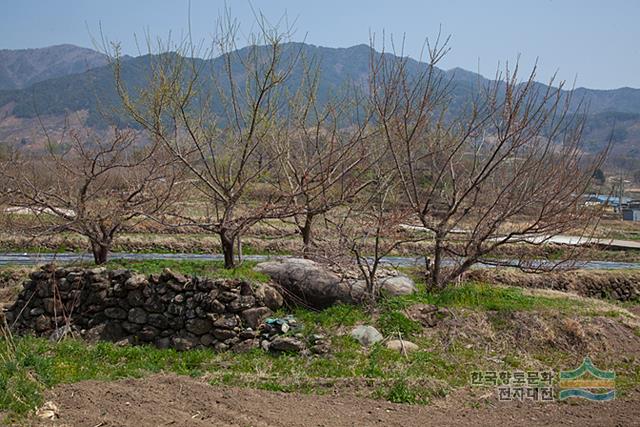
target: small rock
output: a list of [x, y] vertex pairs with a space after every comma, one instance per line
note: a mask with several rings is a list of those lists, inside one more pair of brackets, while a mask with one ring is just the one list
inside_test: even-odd
[[224, 303], [229, 303], [237, 299], [238, 298], [238, 294], [228, 291], [224, 291], [218, 296], [218, 300]]
[[226, 315], [214, 321], [214, 327], [218, 328], [227, 329], [232, 329], [240, 325], [239, 324], [237, 317], [233, 315]]
[[114, 319], [126, 319], [127, 317], [127, 313], [124, 309], [117, 307], [109, 307], [104, 310], [104, 314], [108, 317]]
[[128, 315], [128, 321], [132, 323], [139, 324], [145, 324], [147, 321], [147, 313], [141, 308], [136, 307], [129, 310]]
[[147, 285], [148, 283], [146, 276], [141, 274], [135, 274], [126, 280], [126, 281], [124, 285], [125, 289], [131, 290], [138, 289]]
[[415, 284], [412, 279], [406, 276], [402, 275], [397, 275], [395, 276], [389, 277], [381, 281], [380, 286], [381, 291], [391, 296], [397, 296], [408, 295], [412, 294], [416, 292], [416, 288]]
[[242, 320], [245, 325], [253, 329], [257, 329], [261, 322], [272, 313], [270, 309], [266, 307], [258, 307], [254, 308], [251, 308], [242, 312], [241, 315]]
[[51, 328], [51, 323], [50, 318], [43, 314], [39, 316], [38, 316], [35, 321], [35, 328], [37, 332], [43, 332]]
[[38, 316], [42, 314], [44, 314], [44, 309], [40, 307], [37, 307], [30, 310], [29, 313], [32, 316]]
[[206, 334], [200, 337], [200, 343], [205, 346], [209, 346], [213, 344], [216, 340], [214, 336], [210, 334]]
[[305, 346], [303, 342], [297, 338], [284, 336], [278, 336], [269, 344], [269, 350], [275, 351], [292, 352], [299, 352], [305, 349]]
[[61, 340], [66, 336], [72, 334], [72, 328], [68, 325], [64, 325], [64, 326], [56, 329], [49, 337], [49, 341], [53, 341], [56, 342]]
[[328, 342], [322, 341], [317, 341], [310, 349], [310, 351], [315, 354], [326, 354], [330, 352], [330, 346]]
[[195, 318], [187, 321], [185, 327], [188, 331], [196, 335], [201, 335], [209, 332], [212, 328], [212, 322], [208, 319]]
[[188, 338], [174, 337], [171, 339], [171, 343], [172, 347], [179, 351], [184, 351], [189, 350], [194, 347], [197, 343], [196, 344], [195, 340]]
[[268, 284], [260, 284], [255, 291], [255, 297], [263, 303], [264, 305], [272, 310], [276, 310], [284, 305], [284, 300], [280, 292], [279, 292], [272, 286]]
[[252, 339], [258, 336], [257, 332], [253, 330], [252, 331], [251, 327], [240, 332], [239, 335], [240, 339], [244, 340], [248, 339]]
[[98, 267], [88, 270], [88, 273], [91, 275], [100, 275], [106, 272], [106, 268], [104, 267]]
[[150, 325], [160, 329], [165, 329], [168, 325], [168, 320], [164, 315], [160, 314], [149, 314], [147, 320]]
[[185, 284], [190, 280], [187, 278], [183, 275], [179, 273], [174, 272], [168, 268], [165, 268], [163, 271], [160, 279], [162, 280], [169, 281], [173, 280], [177, 283], [183, 285]]
[[419, 350], [419, 347], [414, 343], [409, 341], [403, 340], [391, 340], [386, 343], [386, 348], [397, 351], [404, 354], [410, 353]]
[[248, 352], [260, 346], [259, 340], [257, 339], [246, 339], [248, 340], [244, 340], [237, 343], [232, 347], [232, 351], [236, 352], [237, 353], [243, 353]]
[[221, 352], [228, 350], [229, 346], [226, 344], [222, 342], [217, 342], [214, 346], [214, 350]]
[[159, 333], [158, 329], [148, 325], [146, 325], [139, 331], [138, 335], [142, 341], [148, 342], [152, 341], [157, 337]]
[[59, 411], [56, 405], [50, 401], [46, 401], [36, 412], [37, 417], [44, 420], [55, 420], [59, 415]]
[[215, 329], [211, 332], [217, 339], [222, 340], [226, 340], [232, 338], [236, 336], [236, 333], [231, 330], [227, 329]]
[[383, 338], [382, 334], [375, 328], [371, 326], [366, 325], [362, 325], [355, 328], [351, 331], [351, 337], [357, 340], [360, 344], [365, 346], [369, 346], [373, 344], [382, 340]]

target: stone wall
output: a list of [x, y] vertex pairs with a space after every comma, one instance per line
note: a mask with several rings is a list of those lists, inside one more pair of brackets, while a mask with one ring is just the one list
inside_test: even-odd
[[109, 271], [103, 268], [86, 269], [74, 268], [58, 268], [50, 265], [31, 273], [15, 303], [5, 314], [7, 322], [14, 332], [20, 334], [30, 333], [55, 339], [67, 334], [78, 335], [90, 341], [105, 340], [134, 344], [151, 343], [162, 348], [172, 347], [178, 350], [206, 347], [222, 350], [230, 349], [242, 351], [259, 346], [258, 325], [275, 309], [282, 305], [282, 297], [276, 289], [266, 284], [254, 284], [241, 280], [187, 277], [166, 269], [162, 274], [146, 276], [126, 270]]
[[575, 293], [582, 296], [594, 298], [611, 299], [622, 301], [631, 301], [640, 299], [640, 271], [592, 271], [586, 270], [533, 274], [515, 271], [511, 269], [478, 269], [469, 271], [466, 278], [473, 280], [530, 288], [549, 289]]

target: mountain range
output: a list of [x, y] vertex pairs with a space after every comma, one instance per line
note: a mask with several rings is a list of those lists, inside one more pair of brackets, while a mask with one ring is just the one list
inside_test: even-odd
[[[105, 125], [103, 111], [117, 105], [119, 100], [114, 87], [113, 72], [106, 56], [100, 52], [71, 45], [61, 45], [44, 48], [16, 50], [0, 50], [0, 145], [37, 145], [42, 139], [42, 124], [54, 136], [63, 129], [65, 120], [75, 120], [77, 125], [98, 128]], [[611, 137], [613, 144], [611, 158], [627, 167], [640, 170], [640, 89], [626, 88], [609, 90], [575, 89], [573, 98], [587, 103], [589, 113], [584, 134], [586, 148], [596, 151], [606, 145]], [[354, 82], [366, 83], [369, 70], [369, 62], [372, 52], [368, 45], [359, 45], [347, 48], [329, 48], [291, 42], [284, 47], [284, 53], [301, 50], [307, 58], [317, 58], [320, 64], [319, 99], [326, 98], [329, 94]], [[458, 68], [443, 71], [452, 81], [452, 92], [451, 110], [455, 111], [463, 106], [478, 85], [489, 81], [478, 74]], [[151, 61], [150, 55], [124, 58], [122, 72], [125, 84], [132, 88], [143, 87], [148, 75]], [[222, 58], [207, 59], [197, 59], [198, 65], [208, 72], [221, 72]], [[291, 79], [292, 86], [300, 81], [302, 69], [295, 69]], [[421, 63], [411, 60], [408, 66], [417, 68]]]

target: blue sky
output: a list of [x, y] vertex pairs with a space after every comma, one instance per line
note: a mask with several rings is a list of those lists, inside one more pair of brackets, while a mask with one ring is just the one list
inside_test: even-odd
[[[391, 1], [329, 0], [304, 1], [300, 0], [253, 0], [250, 4], [274, 21], [286, 12], [290, 21], [295, 21], [295, 39], [322, 46], [345, 47], [368, 42], [370, 32], [393, 34], [398, 38], [406, 34], [406, 50], [412, 57], [418, 53], [425, 38], [436, 36], [440, 25], [444, 33], [451, 34], [451, 51], [442, 64], [444, 68], [460, 67], [491, 76], [500, 62], [513, 61], [520, 55], [521, 64], [527, 69], [539, 58], [539, 80], [545, 80], [556, 71], [561, 78], [585, 87], [605, 89], [626, 86], [640, 88], [640, 0], [395, 0]], [[108, 38], [122, 42], [125, 53], [136, 55], [134, 34], [143, 34], [147, 29], [153, 36], [165, 36], [171, 29], [176, 35], [187, 30], [189, 0], [95, 0], [0, 0], [0, 49], [32, 48], [64, 43], [92, 47], [90, 32], [98, 35], [100, 23]], [[193, 36], [197, 39], [207, 38], [213, 31], [216, 19], [226, 6], [224, 0], [191, 0], [191, 23]], [[249, 1], [244, 0], [227, 0], [227, 4], [245, 31], [251, 28], [253, 17]]]

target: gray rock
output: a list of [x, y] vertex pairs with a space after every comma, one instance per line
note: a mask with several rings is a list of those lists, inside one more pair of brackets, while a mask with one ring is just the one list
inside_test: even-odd
[[268, 284], [263, 284], [258, 285], [258, 286], [254, 293], [255, 297], [264, 304], [264, 305], [272, 310], [276, 310], [284, 305], [284, 300], [280, 292], [274, 287]]
[[195, 339], [190, 338], [176, 337], [171, 338], [171, 346], [175, 349], [179, 351], [184, 351], [189, 350], [199, 343], [199, 338], [196, 343]]
[[120, 319], [122, 320], [127, 318], [127, 312], [123, 309], [119, 307], [109, 307], [104, 310], [104, 313], [106, 317], [114, 319]]
[[254, 296], [249, 295], [246, 296], [241, 296], [228, 304], [229, 311], [233, 312], [237, 312], [248, 309], [254, 306], [256, 301]]
[[241, 341], [237, 343], [232, 347], [232, 351], [236, 352], [237, 353], [245, 353], [257, 348], [260, 346], [259, 340], [257, 339], [246, 339], [248, 340]]
[[213, 326], [217, 328], [226, 329], [232, 329], [240, 325], [239, 324], [237, 317], [234, 315], [223, 315], [225, 316], [221, 317], [214, 321]]
[[305, 344], [300, 340], [294, 337], [282, 336], [278, 336], [273, 339], [269, 345], [269, 350], [273, 351], [290, 352], [299, 352], [305, 349]]
[[58, 315], [62, 312], [63, 308], [63, 304], [59, 298], [48, 298], [43, 300], [44, 308], [44, 309], [47, 313], [52, 314], [57, 313]]
[[168, 320], [164, 315], [160, 314], [149, 314], [148, 317], [147, 321], [150, 325], [162, 330], [163, 329], [165, 329], [168, 325]]
[[222, 352], [228, 350], [229, 346], [226, 344], [222, 342], [218, 342], [214, 345], [214, 349], [219, 352]]
[[182, 285], [186, 284], [189, 280], [188, 278], [183, 275], [179, 273], [174, 272], [168, 268], [165, 268], [162, 273], [160, 279], [162, 281], [174, 281], [174, 282]]
[[38, 307], [30, 310], [29, 313], [32, 316], [38, 316], [42, 314], [44, 314], [45, 310], [43, 308], [39, 307]]
[[148, 342], [152, 341], [159, 335], [159, 331], [158, 329], [148, 325], [145, 325], [138, 333], [138, 335], [142, 341]]
[[216, 339], [223, 340], [223, 341], [232, 338], [236, 336], [236, 334], [234, 331], [227, 329], [213, 329], [211, 332]]
[[121, 323], [121, 325], [122, 329], [131, 334], [137, 333], [142, 327], [140, 324], [133, 323], [126, 321], [125, 321]]
[[400, 352], [405, 354], [413, 352], [419, 350], [419, 347], [414, 343], [409, 341], [403, 340], [391, 340], [386, 343], [386, 348]]
[[147, 321], [147, 313], [141, 308], [137, 307], [135, 308], [131, 308], [128, 313], [128, 317], [127, 317], [129, 322], [137, 324], [145, 324]]
[[185, 327], [188, 331], [196, 335], [202, 335], [209, 332], [212, 328], [212, 322], [208, 319], [195, 318], [187, 321]]
[[381, 280], [380, 285], [381, 291], [391, 296], [397, 296], [408, 295], [412, 294], [416, 292], [416, 288], [415, 284], [412, 279], [407, 276], [403, 275], [398, 275], [394, 277], [389, 277]]
[[214, 336], [210, 334], [205, 334], [200, 337], [200, 343], [205, 346], [211, 346], [214, 342], [215, 344], [216, 340]]
[[130, 306], [133, 307], [141, 306], [142, 305], [144, 301], [144, 297], [141, 291], [139, 290], [130, 290], [127, 296], [127, 301]]
[[239, 295], [233, 292], [227, 291], [221, 292], [217, 299], [222, 302], [225, 303], [229, 303], [235, 300], [239, 297]]
[[369, 346], [373, 344], [382, 340], [383, 338], [382, 334], [375, 328], [371, 326], [366, 325], [358, 326], [351, 331], [351, 337], [357, 340], [360, 344], [365, 346]]
[[73, 331], [71, 327], [72, 326], [66, 325], [63, 326], [58, 328], [49, 336], [49, 341], [51, 341], [56, 342], [62, 340], [64, 337], [72, 335]]
[[135, 274], [133, 275], [127, 279], [124, 285], [125, 289], [132, 290], [141, 288], [146, 286], [148, 283], [146, 276], [141, 274]]
[[265, 318], [269, 316], [272, 312], [269, 308], [265, 307], [256, 307], [245, 310], [241, 313], [241, 317], [244, 324], [245, 325], [255, 330]]

